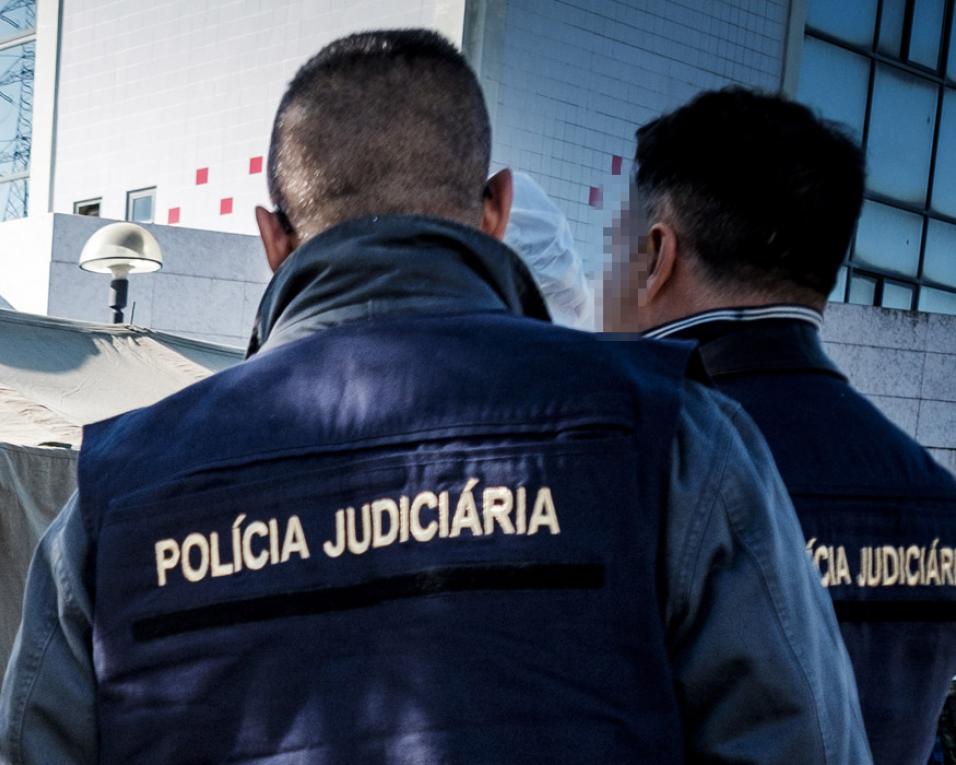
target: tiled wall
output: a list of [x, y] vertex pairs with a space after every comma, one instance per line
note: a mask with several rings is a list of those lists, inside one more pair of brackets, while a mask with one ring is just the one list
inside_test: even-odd
[[956, 473], [956, 317], [831, 303], [827, 308], [823, 334], [827, 351], [859, 390], [865, 394], [895, 423], [929, 449], [936, 459]]
[[481, 33], [466, 28], [466, 41], [477, 39], [475, 59], [493, 116], [495, 135], [493, 159], [496, 166], [508, 165], [532, 173], [567, 212], [590, 274], [600, 267], [603, 247], [603, 229], [625, 190], [634, 150], [634, 132], [639, 125], [691, 98], [696, 92], [734, 83], [776, 91], [780, 88], [789, 9], [789, 0], [648, 0], [624, 2], [617, 0], [488, 0], [483, 14], [476, 14]]
[[338, 36], [368, 28], [424, 26], [438, 29], [460, 43], [465, 0], [95, 0], [69, 0], [63, 2], [53, 205], [54, 212], [72, 213], [74, 202], [102, 196], [102, 216], [121, 219], [126, 215], [126, 191], [157, 187], [156, 223], [249, 234], [255, 233], [253, 206], [269, 202], [260, 159], [266, 155], [273, 116], [286, 83], [309, 57]]

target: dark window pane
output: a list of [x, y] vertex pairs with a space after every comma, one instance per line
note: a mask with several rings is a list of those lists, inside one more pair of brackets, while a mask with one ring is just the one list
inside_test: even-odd
[[916, 0], [910, 42], [909, 58], [912, 61], [936, 70], [938, 66], [939, 50], [943, 25], [945, 4], [943, 0]]
[[839, 270], [836, 283], [828, 298], [828, 302], [845, 302], [846, 283], [847, 275], [847, 267], [843, 266]]
[[924, 257], [923, 278], [942, 285], [956, 288], [956, 226], [936, 220], [931, 219], [928, 225], [926, 247]]
[[888, 308], [910, 310], [912, 305], [913, 287], [908, 285], [885, 281], [883, 287], [882, 306]]
[[864, 204], [858, 227], [853, 262], [897, 274], [913, 277], [917, 276], [922, 229], [922, 220], [921, 216], [882, 204], [867, 200]]
[[88, 200], [86, 201], [74, 203], [74, 214], [86, 216], [99, 217], [100, 211], [101, 200]]
[[877, 69], [871, 113], [867, 152], [868, 166], [868, 186], [873, 190], [909, 203], [921, 205], [925, 204], [936, 110], [937, 88], [926, 81], [881, 65]]
[[878, 49], [882, 52], [895, 57], [900, 57], [902, 38], [902, 32], [904, 21], [906, 0], [884, 0], [881, 19]]
[[873, 305], [875, 301], [876, 280], [869, 277], [858, 275], [851, 276], [848, 302], [852, 304], [867, 305]]
[[919, 310], [938, 313], [956, 314], [956, 293], [925, 287], [920, 289]]
[[931, 205], [934, 210], [956, 217], [956, 91], [946, 89], [944, 95], [938, 144]]
[[870, 47], [873, 39], [877, 4], [876, 0], [842, 0], [838, 2], [831, 0], [810, 0], [808, 5], [807, 24], [812, 27], [854, 44]]
[[802, 55], [800, 77], [796, 96], [798, 100], [817, 110], [826, 118], [846, 124], [859, 141], [862, 135], [866, 104], [869, 63], [864, 57], [844, 50], [833, 45], [808, 37], [805, 41]]

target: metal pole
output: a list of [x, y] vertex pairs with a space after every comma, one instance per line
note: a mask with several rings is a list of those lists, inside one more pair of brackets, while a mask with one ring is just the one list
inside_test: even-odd
[[122, 324], [124, 319], [123, 310], [127, 306], [128, 290], [128, 278], [114, 278], [110, 284], [110, 302], [109, 306], [113, 311], [113, 324]]

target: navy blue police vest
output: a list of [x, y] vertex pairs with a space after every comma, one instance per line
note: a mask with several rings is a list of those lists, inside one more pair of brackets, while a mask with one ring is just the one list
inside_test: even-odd
[[705, 368], [720, 391], [741, 403], [766, 438], [795, 506], [810, 552], [829, 592], [856, 675], [865, 725], [877, 765], [926, 765], [946, 692], [956, 671], [956, 482], [920, 445], [896, 427], [850, 386], [846, 379], [824, 354], [815, 327], [800, 321], [764, 320], [757, 322], [704, 324], [685, 335], [698, 334]]
[[660, 539], [666, 480], [688, 347], [644, 342], [622, 346], [503, 313], [368, 321], [334, 328], [258, 356], [149, 408], [87, 428], [79, 466], [80, 505], [93, 544], [94, 657], [102, 763], [655, 763], [682, 763], [682, 728], [662, 627]]

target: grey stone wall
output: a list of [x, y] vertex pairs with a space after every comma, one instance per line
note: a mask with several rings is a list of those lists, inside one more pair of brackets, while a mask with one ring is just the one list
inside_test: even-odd
[[[271, 275], [258, 237], [153, 224], [144, 226], [157, 238], [164, 257], [164, 268], [156, 273], [131, 276], [126, 320], [139, 326], [238, 347], [246, 346], [261, 295]], [[108, 306], [110, 276], [81, 271], [77, 264], [84, 243], [99, 227], [115, 221], [74, 215], [54, 214], [48, 312], [52, 316], [100, 322], [110, 322], [111, 313]]]
[[868, 396], [890, 419], [930, 450], [936, 459], [956, 473], [956, 316], [893, 310], [875, 307], [838, 304], [830, 304], [827, 308], [823, 334], [827, 351], [859, 390]]

